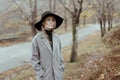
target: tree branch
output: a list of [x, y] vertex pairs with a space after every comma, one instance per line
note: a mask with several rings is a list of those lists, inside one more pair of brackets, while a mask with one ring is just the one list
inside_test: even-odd
[[83, 6], [82, 8], [83, 0], [77, 0], [79, 4], [79, 10], [77, 16], [78, 17], [79, 17], [81, 12], [82, 12], [82, 10]]
[[72, 0], [73, 5], [74, 9], [75, 11], [76, 9], [76, 8], [74, 0]]
[[23, 10], [16, 1], [17, 0], [13, 0], [13, 1], [16, 5], [20, 11], [23, 15], [23, 18], [21, 15], [21, 19], [28, 20], [29, 16], [26, 16]]
[[66, 10], [72, 14], [75, 14], [67, 7], [66, 7], [64, 3], [60, 0], [59, 1], [63, 6]]
[[31, 12], [32, 14], [32, 11], [33, 5], [31, 0], [29, 0], [29, 3]]
[[17, 4], [16, 0], [13, 0], [13, 1], [20, 10], [22, 14], [23, 12], [24, 14], [24, 12], [21, 7]]

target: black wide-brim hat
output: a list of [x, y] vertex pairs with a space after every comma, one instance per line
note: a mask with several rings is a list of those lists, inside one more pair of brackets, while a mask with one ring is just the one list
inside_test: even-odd
[[34, 27], [40, 31], [42, 30], [42, 26], [40, 25], [42, 25], [42, 21], [47, 17], [49, 16], [53, 16], [54, 17], [56, 21], [56, 25], [55, 29], [59, 27], [62, 23], [63, 22], [63, 18], [55, 14], [50, 11], [48, 11], [44, 12], [41, 16], [41, 20], [34, 24], [36, 25], [33, 26], [36, 26]]

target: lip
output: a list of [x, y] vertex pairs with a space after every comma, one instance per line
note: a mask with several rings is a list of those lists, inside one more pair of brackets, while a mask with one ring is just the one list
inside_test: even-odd
[[46, 30], [53, 30], [55, 28], [46, 28]]
[[53, 28], [53, 25], [49, 25], [51, 26], [46, 26], [49, 28]]
[[49, 27], [51, 26], [48, 27], [47, 25], [46, 29], [54, 29], [54, 27], [53, 26]]
[[49, 29], [53, 29], [53, 27], [51, 28], [47, 28]]

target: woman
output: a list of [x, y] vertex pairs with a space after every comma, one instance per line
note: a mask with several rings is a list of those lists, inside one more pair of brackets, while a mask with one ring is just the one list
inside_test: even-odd
[[33, 67], [36, 73], [37, 80], [63, 80], [63, 75], [64, 69], [63, 58], [61, 52], [61, 43], [57, 36], [53, 33], [53, 30], [58, 28], [58, 27], [62, 24], [63, 20], [64, 19], [59, 16], [49, 11], [47, 11], [43, 13], [41, 17], [41, 20], [35, 24], [35, 28], [39, 30], [40, 32], [33, 38], [32, 43], [32, 57], [31, 59]]

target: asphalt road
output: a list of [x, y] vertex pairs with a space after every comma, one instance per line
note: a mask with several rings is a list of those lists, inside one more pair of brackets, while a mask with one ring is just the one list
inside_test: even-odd
[[[30, 51], [30, 46], [31, 46], [30, 42], [23, 42], [25, 43], [16, 44], [11, 46], [5, 47], [0, 47], [0, 72], [1, 72], [17, 67], [26, 63], [27, 61], [29, 64], [32, 53], [31, 55]], [[80, 40], [84, 38], [88, 35], [93, 33], [98, 30], [99, 30], [99, 25], [90, 25], [86, 27], [79, 30], [78, 33], [78, 39]], [[62, 47], [64, 47], [72, 43], [72, 34], [70, 31], [69, 33], [65, 33], [65, 34], [59, 36], [60, 39], [62, 44]]]

